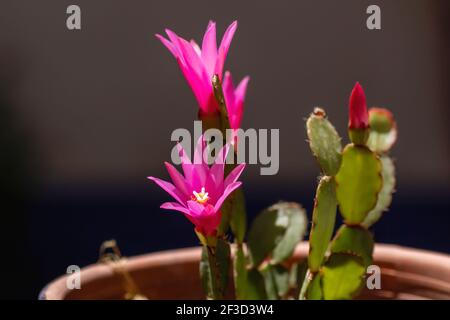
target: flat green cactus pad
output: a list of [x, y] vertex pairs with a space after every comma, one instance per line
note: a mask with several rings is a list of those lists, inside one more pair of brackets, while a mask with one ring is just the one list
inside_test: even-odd
[[210, 268], [209, 266], [208, 253], [207, 248], [203, 245], [202, 250], [201, 258], [199, 266], [200, 276], [203, 289], [207, 297], [211, 299], [214, 298]]
[[325, 300], [345, 300], [352, 299], [359, 291], [363, 284], [366, 270], [362, 259], [354, 255], [339, 253], [333, 253], [328, 259], [326, 263], [321, 269], [322, 281], [323, 296]]
[[341, 152], [342, 150], [341, 139], [334, 127], [326, 118], [325, 111], [317, 107], [308, 119], [306, 124], [308, 137], [311, 150], [313, 154], [316, 158], [322, 170], [325, 175], [335, 175], [339, 169], [341, 161]]
[[307, 219], [305, 210], [298, 203], [284, 202], [280, 202], [268, 208], [255, 218], [248, 234], [248, 244], [252, 265], [255, 267], [259, 266], [264, 259], [271, 258], [270, 263], [275, 264], [279, 263], [290, 257], [294, 250], [298, 242], [302, 239], [307, 227]]
[[372, 263], [372, 257], [374, 242], [372, 235], [369, 231], [362, 227], [354, 226], [350, 226], [342, 225], [338, 231], [331, 245], [331, 253], [347, 253], [355, 255], [361, 257], [366, 267]]
[[345, 220], [346, 224], [359, 224], [363, 222], [370, 210], [374, 208], [377, 202], [378, 194], [382, 186], [381, 163], [377, 156], [366, 147], [350, 144], [344, 149], [341, 167], [336, 177], [336, 195], [339, 205], [340, 211]]
[[215, 251], [216, 257], [216, 261], [219, 275], [220, 275], [219, 289], [223, 292], [227, 289], [230, 267], [230, 244], [226, 241], [222, 239], [217, 239], [216, 253]]
[[369, 212], [363, 223], [364, 226], [369, 227], [379, 220], [383, 213], [390, 205], [392, 201], [392, 195], [394, 191], [396, 182], [395, 175], [395, 167], [393, 162], [391, 158], [387, 156], [383, 156], [380, 158], [382, 165], [382, 171], [383, 185], [381, 190], [379, 194], [377, 203], [374, 209]]
[[289, 283], [289, 276], [290, 278], [289, 270], [283, 266], [279, 265], [267, 265], [261, 272], [264, 278], [265, 286], [267, 294], [268, 299], [273, 300], [277, 300], [284, 297], [288, 292], [290, 288]]
[[237, 242], [241, 244], [244, 240], [246, 227], [247, 227], [246, 222], [246, 218], [245, 199], [242, 188], [239, 188], [232, 193], [232, 207], [231, 212], [230, 225]]
[[235, 289], [236, 297], [239, 300], [247, 298], [246, 290], [248, 290], [247, 285], [248, 280], [247, 263], [245, 254], [242, 245], [238, 245], [236, 248], [236, 251], [233, 262], [234, 280]]
[[312, 272], [318, 271], [321, 265], [330, 240], [331, 240], [332, 235], [335, 223], [337, 203], [335, 189], [335, 183], [333, 178], [327, 176], [322, 178], [317, 189], [312, 219], [313, 220], [309, 240], [310, 246], [308, 260], [309, 267]]

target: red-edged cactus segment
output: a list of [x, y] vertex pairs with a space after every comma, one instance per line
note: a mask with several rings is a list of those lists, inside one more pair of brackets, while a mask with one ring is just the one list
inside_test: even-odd
[[358, 224], [362, 223], [368, 214], [376, 205], [379, 193], [382, 187], [381, 163], [376, 154], [365, 147], [351, 144], [344, 149], [341, 167], [336, 177], [336, 194], [340, 211], [345, 220], [346, 224]]
[[343, 225], [337, 232], [335, 237], [331, 245], [331, 253], [345, 253], [355, 255], [360, 257], [363, 261], [365, 266], [369, 266], [372, 262], [372, 257], [374, 245], [373, 235], [366, 229], [362, 227], [358, 226], [351, 226]]
[[322, 281], [323, 298], [326, 300], [346, 300], [351, 299], [359, 292], [362, 287], [366, 269], [362, 259], [356, 255], [340, 253], [333, 253], [328, 259], [321, 271]]
[[310, 243], [308, 262], [309, 267], [312, 272], [317, 272], [320, 268], [333, 233], [335, 223], [337, 204], [335, 188], [335, 183], [333, 177], [326, 176], [321, 178], [321, 180], [317, 189], [312, 219], [312, 224], [309, 241]]
[[341, 162], [342, 155], [341, 154], [342, 151], [341, 138], [336, 131], [333, 125], [327, 120], [325, 111], [320, 108], [315, 108], [314, 111], [307, 120], [306, 125], [310, 149], [317, 160], [323, 173], [330, 176], [334, 175], [338, 172]]

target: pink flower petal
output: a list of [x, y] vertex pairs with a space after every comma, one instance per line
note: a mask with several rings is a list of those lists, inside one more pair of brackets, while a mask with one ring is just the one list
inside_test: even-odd
[[225, 188], [225, 189], [223, 193], [219, 199], [217, 201], [214, 206], [215, 211], [219, 211], [223, 203], [228, 196], [241, 185], [241, 182], [235, 182], [230, 184]]
[[204, 36], [202, 44], [201, 56], [205, 66], [208, 74], [210, 78], [212, 78], [216, 62], [217, 56], [216, 26], [214, 21], [210, 21]]
[[188, 201], [187, 200], [187, 204], [191, 215], [195, 217], [197, 216], [201, 216], [204, 210], [204, 205], [192, 200]]
[[178, 35], [174, 32], [169, 29], [165, 29], [165, 31], [169, 39], [173, 46], [173, 48], [176, 54], [175, 54], [178, 59], [182, 59], [180, 60], [184, 63], [182, 64], [186, 64], [180, 48], [180, 43]]
[[160, 208], [169, 210], [173, 210], [181, 212], [186, 215], [190, 215], [190, 213], [189, 209], [177, 203], [173, 202], [166, 202], [161, 205]]
[[153, 181], [157, 184], [164, 190], [168, 193], [177, 201], [181, 204], [185, 203], [184, 202], [183, 199], [184, 197], [183, 196], [177, 189], [174, 185], [166, 181], [159, 179], [155, 177], [148, 177], [149, 179]]
[[180, 68], [189, 85], [192, 89], [199, 105], [200, 109], [206, 112], [209, 110], [209, 99], [212, 93], [211, 88], [211, 90], [207, 89], [203, 81], [196, 72], [192, 70], [189, 66], [185, 65], [180, 58], [177, 60]]
[[208, 178], [208, 170], [206, 170], [199, 165], [193, 165], [194, 167], [192, 174], [191, 185], [192, 190], [195, 191], [200, 192], [203, 187], [206, 187], [206, 183]]
[[196, 230], [206, 235], [212, 235], [216, 232], [221, 220], [221, 213], [215, 210], [213, 206], [207, 204], [205, 205], [200, 204], [194, 201], [189, 201], [188, 205], [191, 212], [190, 220], [193, 222], [196, 227]]
[[206, 143], [204, 139], [204, 137], [202, 134], [197, 141], [194, 153], [194, 158], [193, 163], [197, 165], [201, 165], [205, 164], [204, 158], [203, 158], [205, 147], [206, 149]]
[[186, 153], [181, 144], [182, 143], [177, 143], [177, 147], [181, 161], [183, 171], [185, 179], [188, 182], [192, 180], [192, 175], [194, 167], [191, 162], [190, 158], [186, 155]]
[[185, 217], [195, 225], [198, 223], [196, 217], [192, 215], [190, 210], [187, 208], [178, 204], [179, 203], [170, 202], [166, 202], [160, 206], [160, 208], [169, 210], [173, 210], [178, 211], [184, 214]]
[[223, 183], [224, 177], [224, 173], [225, 165], [228, 153], [230, 149], [230, 145], [226, 144], [225, 146], [221, 148], [217, 155], [215, 159], [215, 163], [211, 166], [210, 171], [210, 175], [212, 179], [219, 189], [221, 189]]
[[199, 46], [196, 42], [195, 40], [191, 39], [190, 42], [191, 45], [198, 56], [201, 57], [201, 50]]
[[176, 58], [178, 57], [178, 53], [176, 49], [172, 43], [162, 36], [158, 34], [155, 35], [163, 44], [174, 56]]
[[235, 91], [235, 96], [237, 101], [242, 101], [242, 103], [245, 99], [246, 92], [249, 80], [250, 80], [250, 78], [249, 76], [245, 76], [241, 81]]
[[166, 32], [171, 42], [172, 46], [169, 50], [172, 50], [174, 55], [176, 57], [181, 70], [188, 83], [192, 89], [201, 109], [208, 110], [208, 104], [209, 98], [212, 93], [212, 85], [205, 83], [206, 73], [198, 55], [195, 51], [194, 47], [188, 42], [180, 37], [174, 32], [169, 29], [165, 29]]
[[223, 91], [226, 105], [229, 116], [231, 118], [233, 117], [236, 111], [235, 104], [235, 93], [234, 86], [231, 74], [229, 71], [225, 72], [224, 78], [222, 84]]
[[182, 53], [186, 63], [188, 65], [204, 80], [208, 79], [209, 77], [207, 73], [204, 65], [201, 59], [195, 51], [195, 50], [189, 42], [182, 38], [178, 38], [179, 42], [180, 50]]
[[216, 211], [214, 207], [210, 205], [206, 205], [203, 212], [201, 217], [198, 219], [200, 223], [199, 230], [200, 228], [201, 232], [207, 235], [214, 235], [216, 232], [220, 224], [221, 220], [221, 215], [220, 211]]
[[194, 168], [198, 182], [198, 187], [203, 187], [206, 185], [206, 181], [209, 174], [209, 167], [207, 163], [204, 158], [206, 149], [206, 143], [203, 135], [198, 139], [197, 144], [194, 153]]
[[236, 182], [239, 177], [244, 169], [246, 164], [245, 163], [241, 163], [232, 170], [225, 179], [224, 185], [226, 187], [231, 184]]
[[[165, 162], [165, 165], [168, 172], [171, 178], [173, 183], [175, 186], [180, 192], [182, 194], [187, 198], [190, 196], [190, 192], [187, 188], [186, 183], [184, 178], [178, 171], [174, 166], [167, 162]], [[185, 202], [188, 199], [184, 199]]]
[[250, 78], [247, 76], [241, 81], [235, 91], [235, 102], [234, 111], [232, 119], [230, 119], [230, 125], [232, 129], [236, 130], [241, 127], [244, 105], [245, 96], [248, 83], [248, 82]]
[[215, 73], [219, 75], [220, 79], [222, 79], [223, 68], [230, 45], [235, 32], [237, 27], [237, 21], [234, 21], [227, 29], [225, 32], [223, 37], [218, 51], [218, 55], [215, 67]]

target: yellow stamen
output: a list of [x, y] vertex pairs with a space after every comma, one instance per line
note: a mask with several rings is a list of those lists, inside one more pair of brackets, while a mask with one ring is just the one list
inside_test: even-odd
[[203, 204], [207, 202], [209, 198], [208, 196], [208, 192], [205, 192], [205, 188], [203, 187], [202, 186], [200, 194], [195, 191], [193, 191], [193, 200], [197, 201], [199, 203]]

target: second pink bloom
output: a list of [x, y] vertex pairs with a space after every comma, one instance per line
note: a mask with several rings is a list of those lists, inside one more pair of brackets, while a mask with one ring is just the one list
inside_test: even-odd
[[214, 96], [212, 85], [212, 79], [213, 75], [217, 74], [222, 82], [225, 100], [230, 121], [231, 128], [236, 130], [240, 127], [243, 111], [245, 95], [249, 77], [246, 77], [235, 87], [229, 72], [225, 72], [225, 78], [223, 74], [224, 65], [232, 39], [237, 27], [237, 22], [235, 21], [229, 26], [225, 32], [219, 47], [217, 49], [216, 32], [216, 26], [215, 22], [210, 21], [204, 35], [201, 48], [194, 40], [188, 41], [179, 36], [173, 31], [166, 29], [168, 39], [158, 34], [156, 36], [169, 50], [177, 60], [181, 70], [188, 83], [192, 89], [200, 107], [200, 113], [205, 114], [214, 114], [218, 112], [218, 106]]

